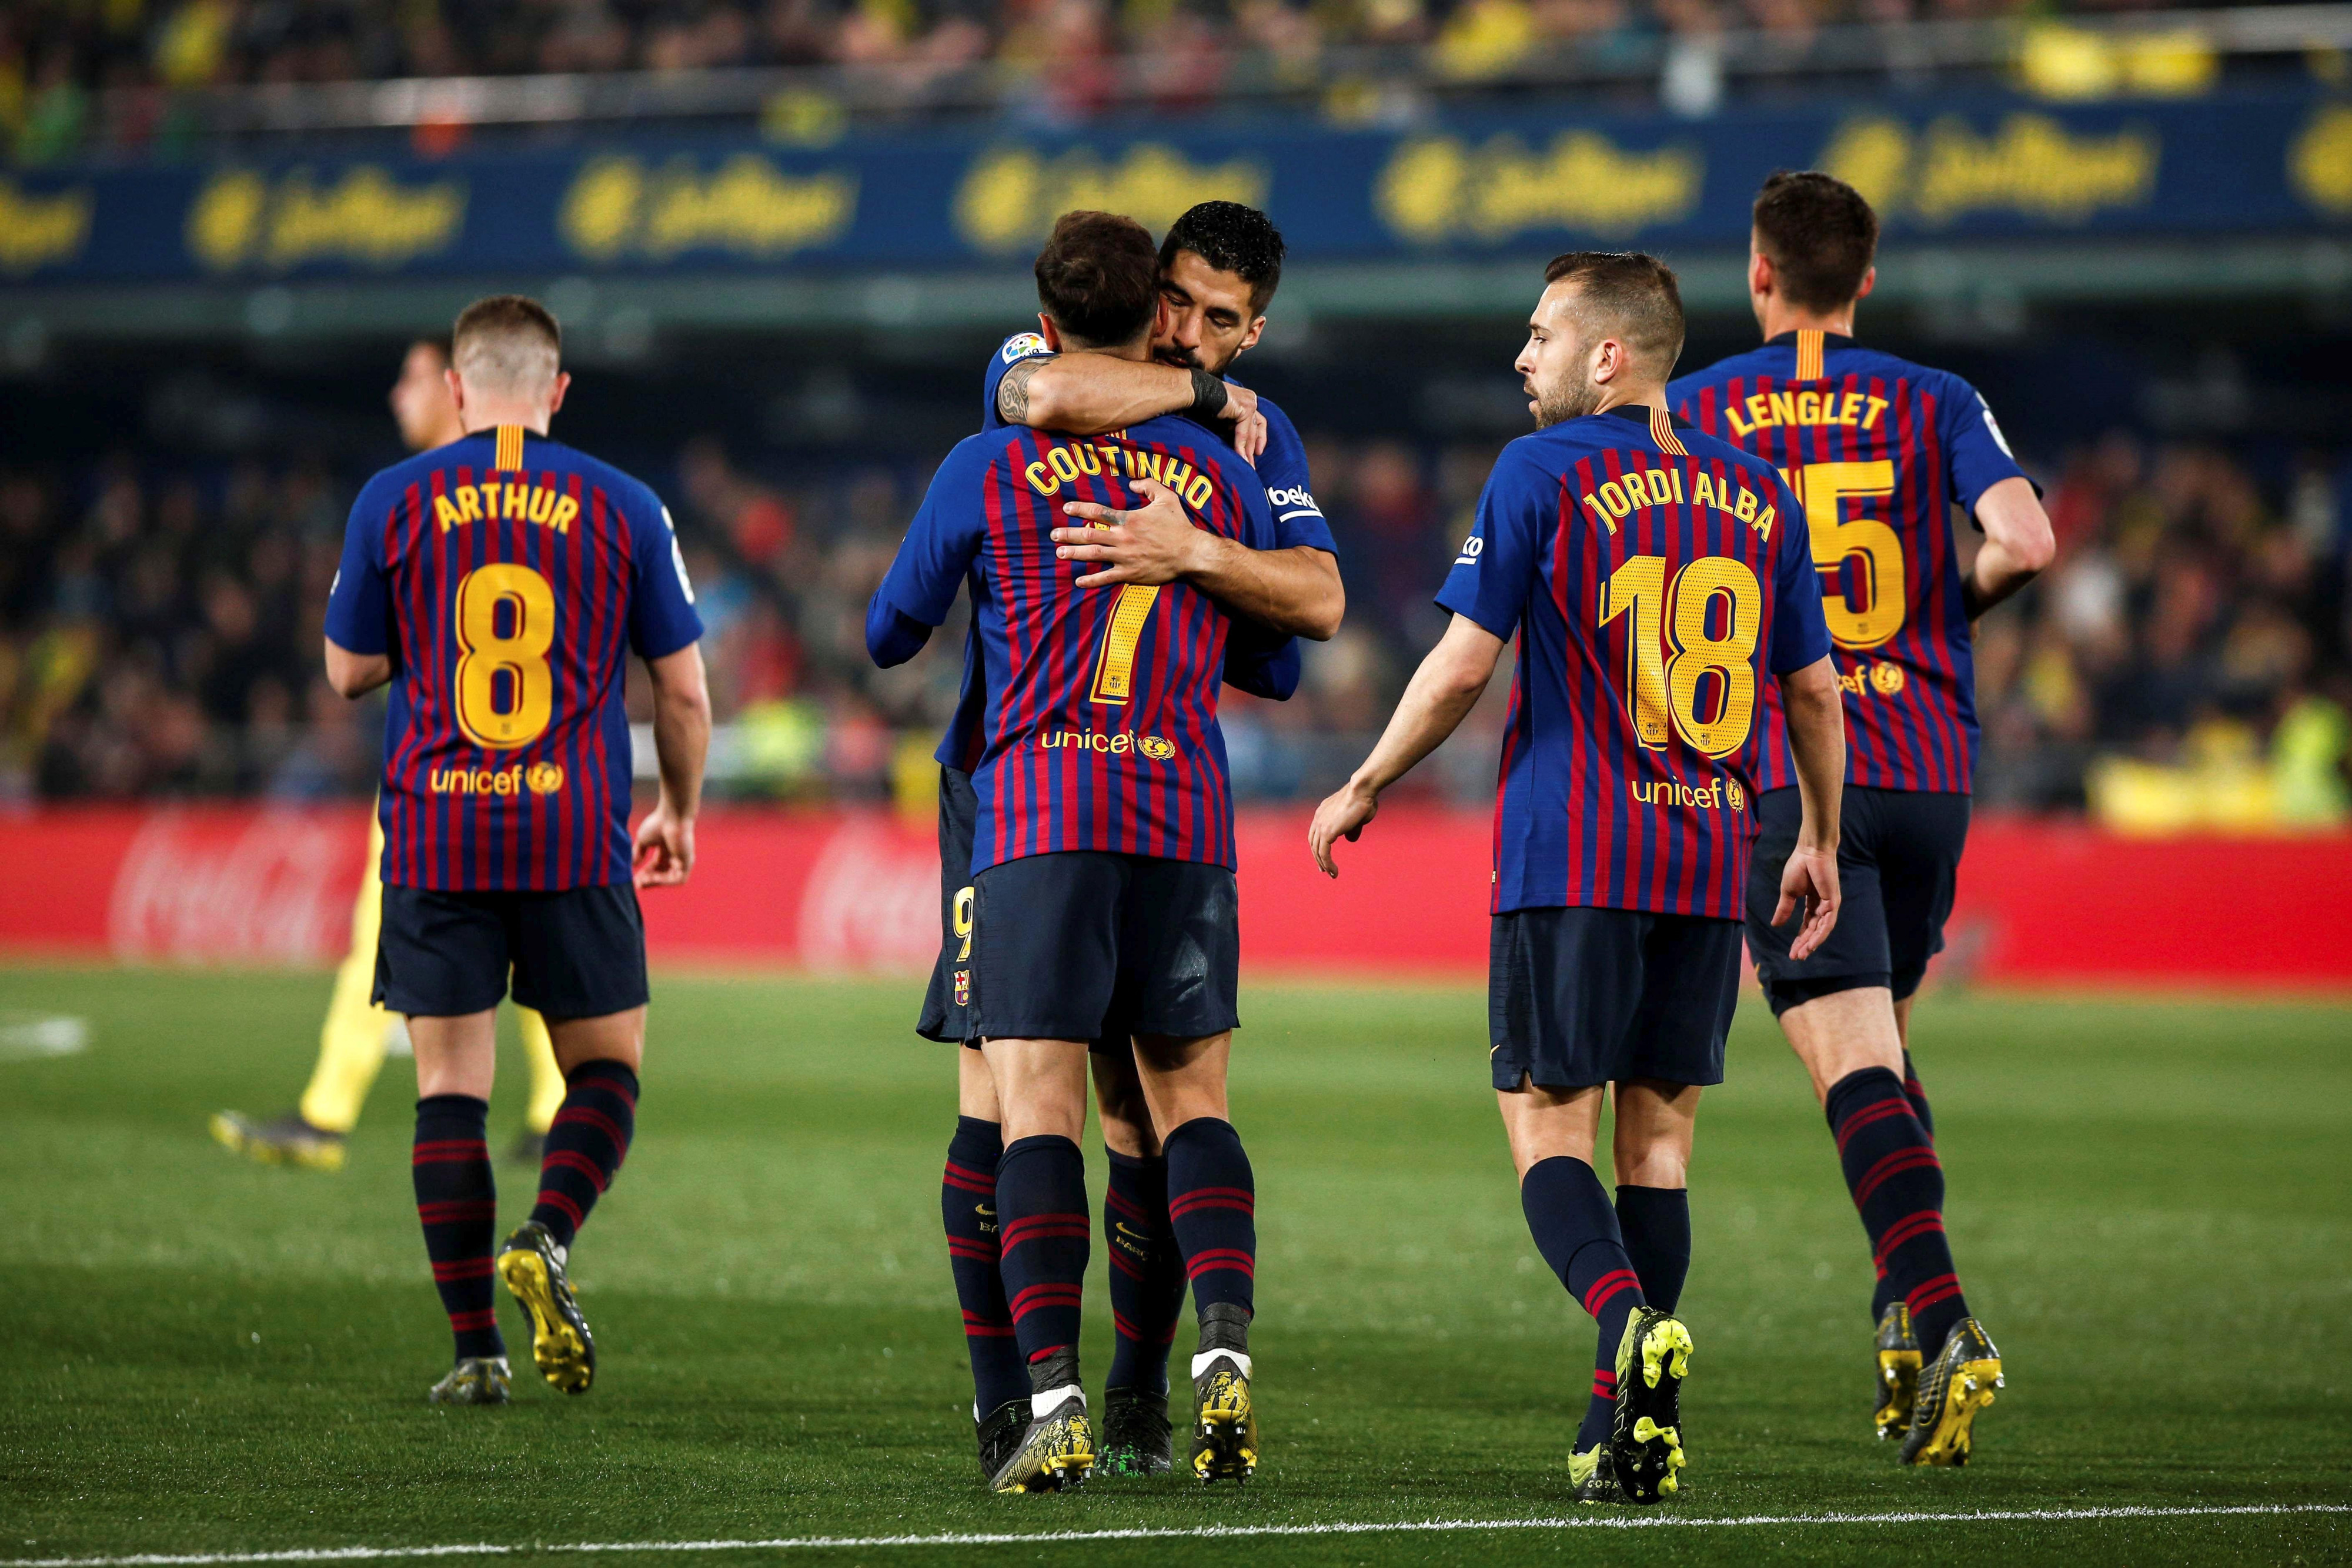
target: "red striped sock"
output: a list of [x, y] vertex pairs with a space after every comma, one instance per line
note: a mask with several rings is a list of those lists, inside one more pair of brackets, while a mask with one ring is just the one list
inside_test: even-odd
[[614, 1061], [598, 1060], [583, 1063], [567, 1075], [567, 1093], [547, 1134], [538, 1195], [530, 1218], [545, 1226], [560, 1246], [570, 1248], [580, 1227], [625, 1160], [634, 1134], [634, 1113], [639, 1092], [638, 1077], [627, 1065]]
[[[1624, 1246], [1618, 1217], [1607, 1192], [1589, 1163], [1569, 1156], [1553, 1156], [1531, 1166], [1522, 1183], [1522, 1207], [1538, 1248], [1569, 1291], [1595, 1319], [1597, 1326], [1594, 1391], [1574, 1445], [1580, 1452], [1607, 1440], [1613, 1417], [1615, 1354], [1631, 1313], [1646, 1303], [1642, 1284]], [[1609, 1394], [1601, 1394], [1605, 1378]]]
[[493, 1302], [492, 1256], [496, 1215], [495, 1176], [487, 1148], [487, 1103], [474, 1096], [449, 1094], [418, 1100], [411, 1168], [416, 1206], [437, 1290], [453, 1332], [457, 1359], [505, 1355]]
[[963, 1319], [967, 1348], [974, 1381], [976, 1417], [984, 1417], [1006, 1403], [1030, 1396], [1030, 1382], [1014, 1341], [1014, 1332], [999, 1265], [996, 1169], [1003, 1154], [1000, 1124], [961, 1116], [948, 1153], [942, 1181], [942, 1212], [952, 1276]]
[[1081, 1314], [1083, 1280], [1091, 1247], [1082, 1155], [1074, 1141], [1052, 1134], [1017, 1140], [1006, 1148], [995, 1173], [1002, 1274], [1017, 1346], [1024, 1364], [1034, 1364], [1062, 1352], [1076, 1359]]
[[1223, 1118], [1201, 1117], [1180, 1125], [1164, 1140], [1171, 1226], [1191, 1284], [1197, 1315], [1213, 1305], [1230, 1305], [1254, 1315], [1255, 1244], [1254, 1171], [1234, 1127]]
[[1950, 1329], [1969, 1314], [1943, 1225], [1944, 1176], [1931, 1139], [1900, 1076], [1886, 1068], [1867, 1068], [1847, 1075], [1831, 1088], [1824, 1104], [1852, 1197], [1869, 1239], [1878, 1276], [1878, 1309], [1896, 1299], [1906, 1301], [1923, 1354], [1932, 1360]]

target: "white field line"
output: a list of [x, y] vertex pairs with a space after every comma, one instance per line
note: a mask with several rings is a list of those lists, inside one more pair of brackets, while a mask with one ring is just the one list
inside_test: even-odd
[[197, 1568], [215, 1564], [340, 1563], [400, 1559], [567, 1553], [698, 1552], [1031, 1545], [1142, 1540], [1232, 1539], [1546, 1530], [1711, 1529], [2014, 1521], [2063, 1522], [2095, 1521], [2352, 1514], [2352, 1503], [1862, 1512], [1699, 1517], [1651, 1513], [1509, 1519], [1404, 1521], [1339, 1521], [1289, 1525], [1210, 1525], [1188, 1528], [1137, 1528], [1028, 1532], [961, 1533], [551, 1544], [465, 1543], [0, 1560], [0, 1568]]

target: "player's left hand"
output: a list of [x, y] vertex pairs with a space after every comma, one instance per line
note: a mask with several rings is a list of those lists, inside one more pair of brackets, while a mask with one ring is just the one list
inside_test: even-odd
[[637, 888], [679, 885], [688, 879], [695, 857], [694, 819], [675, 814], [667, 801], [661, 801], [640, 821], [634, 836], [633, 880]]
[[1771, 923], [1777, 928], [1801, 909], [1804, 920], [1790, 946], [1790, 958], [1801, 961], [1810, 956], [1829, 936], [1836, 922], [1841, 896], [1836, 852], [1832, 849], [1809, 848], [1801, 844], [1790, 852], [1781, 880], [1780, 895]]
[[1342, 837], [1350, 841], [1359, 841], [1362, 829], [1373, 820], [1378, 810], [1378, 798], [1352, 780], [1320, 802], [1310, 826], [1308, 845], [1319, 868], [1330, 878], [1339, 875], [1332, 852], [1336, 841]]
[[1173, 582], [1197, 569], [1204, 542], [1213, 538], [1192, 525], [1173, 491], [1155, 479], [1129, 480], [1130, 488], [1146, 497], [1146, 506], [1123, 511], [1087, 502], [1066, 503], [1064, 514], [1096, 526], [1055, 528], [1051, 534], [1059, 559], [1103, 564], [1105, 569], [1076, 579], [1079, 588], [1134, 583], [1151, 585]]

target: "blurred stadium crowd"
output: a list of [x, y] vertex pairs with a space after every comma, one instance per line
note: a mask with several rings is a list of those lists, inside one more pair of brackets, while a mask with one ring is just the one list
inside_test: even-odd
[[[1604, 70], [1665, 40], [1717, 37], [1729, 28], [1759, 35], [1768, 49], [1801, 44], [1822, 26], [2152, 10], [2143, 0], [16, 0], [0, 10], [0, 133], [24, 162], [66, 156], [91, 146], [134, 147], [189, 132], [173, 90], [236, 85], [641, 70], [673, 73], [724, 67], [846, 67], [884, 100], [921, 107], [977, 78], [1015, 90], [1031, 113], [1092, 114], [1117, 103], [1164, 112], [1199, 106], [1225, 92], [1313, 84], [1338, 52], [1381, 53], [1443, 80], [1478, 82], [1548, 58]], [[2190, 70], [2191, 86], [2208, 74], [2201, 58]]]
[[[2149, 444], [2121, 433], [2044, 465], [2061, 557], [2041, 582], [1979, 628], [1985, 806], [2093, 811], [2127, 827], [2321, 825], [2346, 820], [2352, 609], [2346, 596], [2352, 470], [2312, 459], [2274, 488], [2223, 444]], [[341, 702], [319, 681], [320, 617], [355, 475], [310, 466], [180, 469], [122, 456], [76, 473], [0, 467], [0, 799], [246, 794], [297, 799], [365, 793], [373, 784], [378, 712]], [[847, 466], [784, 485], [758, 475], [706, 436], [689, 443], [657, 483], [677, 516], [704, 618], [720, 738], [716, 788], [739, 796], [865, 800], [919, 795], [931, 776], [926, 758], [955, 697], [962, 628], [952, 622], [913, 664], [877, 672], [864, 655], [861, 614], [928, 477], [920, 467]], [[1341, 636], [1310, 651], [1300, 695], [1286, 706], [1226, 695], [1237, 787], [1256, 798], [1312, 798], [1345, 774], [1442, 624], [1429, 596], [1443, 575], [1496, 448], [1310, 439], [1310, 456], [1342, 550], [1351, 607]], [[1491, 792], [1491, 749], [1465, 746], [1430, 784], [1474, 803]], [[1480, 718], [1500, 727], [1500, 683]]]

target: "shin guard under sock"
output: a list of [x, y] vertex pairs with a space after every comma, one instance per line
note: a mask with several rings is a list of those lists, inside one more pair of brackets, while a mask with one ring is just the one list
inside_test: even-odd
[[1019, 1353], [1026, 1368], [1059, 1353], [1066, 1353], [1075, 1368], [1080, 1323], [1083, 1279], [1090, 1249], [1083, 1158], [1076, 1142], [1055, 1134], [1019, 1139], [1005, 1148], [995, 1172], [1002, 1277]]
[[412, 1166], [415, 1201], [436, 1286], [454, 1334], [456, 1358], [503, 1356], [506, 1353], [492, 1299], [492, 1256], [496, 1215], [494, 1176], [487, 1147], [487, 1102], [468, 1095], [444, 1094], [417, 1101]]
[[1896, 1073], [1885, 1068], [1867, 1068], [1849, 1074], [1830, 1088], [1824, 1105], [1852, 1197], [1872, 1245], [1874, 1264], [1883, 1273], [1887, 1300], [1906, 1301], [1923, 1354], [1932, 1361], [1948, 1330], [1968, 1314], [1943, 1225], [1944, 1178], [1936, 1151]]
[[530, 1218], [546, 1227], [559, 1246], [569, 1249], [584, 1219], [625, 1158], [634, 1134], [634, 1112], [640, 1086], [635, 1072], [623, 1062], [594, 1059], [578, 1065], [567, 1076], [567, 1092], [546, 1136], [539, 1191]]
[[1627, 1253], [1615, 1210], [1591, 1165], [1564, 1155], [1539, 1161], [1529, 1169], [1522, 1184], [1523, 1211], [1540, 1254], [1598, 1324], [1595, 1377], [1591, 1402], [1574, 1445], [1580, 1452], [1608, 1440], [1615, 1397], [1614, 1358], [1631, 1312], [1646, 1303], [1642, 1284]]
[[1031, 1386], [1018, 1351], [999, 1266], [996, 1170], [1003, 1153], [1000, 1124], [960, 1116], [947, 1155], [942, 1182], [941, 1206], [953, 1281], [961, 1307], [975, 1394], [975, 1419], [982, 1419], [1009, 1402], [1028, 1397]]
[[1186, 1274], [1169, 1214], [1167, 1160], [1163, 1157], [1139, 1157], [1107, 1149], [1109, 1174], [1103, 1217], [1110, 1265], [1108, 1282], [1115, 1332], [1113, 1354], [1106, 1386], [1163, 1394], [1168, 1387], [1167, 1363], [1183, 1301]]
[[[1906, 1049], [1903, 1054], [1904, 1092], [1932, 1145], [1934, 1127], [1930, 1107], [1924, 1086], [1917, 1076], [1911, 1055]], [[1874, 1269], [1875, 1278], [1870, 1315], [1874, 1325], [1882, 1320], [1889, 1306], [1900, 1294], [1890, 1282], [1886, 1270], [1880, 1265]]]

